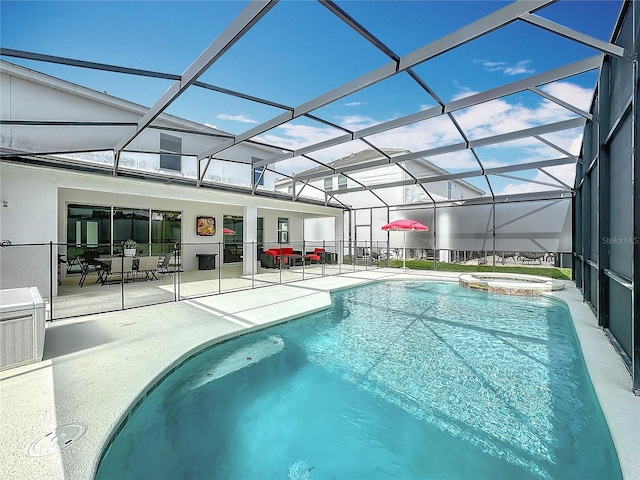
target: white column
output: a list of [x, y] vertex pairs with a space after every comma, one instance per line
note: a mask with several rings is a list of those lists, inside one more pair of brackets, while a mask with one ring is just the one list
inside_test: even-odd
[[253, 205], [248, 205], [244, 207], [243, 218], [243, 275], [250, 275], [256, 271], [257, 247], [256, 248], [257, 236], [257, 206]]

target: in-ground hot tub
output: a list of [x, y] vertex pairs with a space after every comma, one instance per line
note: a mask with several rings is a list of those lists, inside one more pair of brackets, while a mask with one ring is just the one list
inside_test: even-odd
[[530, 296], [540, 295], [541, 293], [562, 290], [564, 287], [564, 282], [545, 277], [521, 274], [503, 273], [480, 272], [476, 273], [463, 274], [459, 276], [459, 284], [466, 288], [481, 290], [493, 293]]

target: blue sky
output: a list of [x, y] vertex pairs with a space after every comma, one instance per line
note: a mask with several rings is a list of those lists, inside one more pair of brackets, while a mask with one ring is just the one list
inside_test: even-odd
[[[244, 8], [248, 2], [232, 1], [171, 2], [0, 1], [0, 40], [2, 47], [163, 72], [181, 74], [214, 39]], [[284, 1], [277, 4], [262, 20], [202, 76], [199, 80], [294, 107], [391, 61], [316, 1]], [[471, 43], [416, 66], [415, 71], [444, 102], [493, 88], [597, 54], [594, 50], [519, 21]], [[508, 4], [502, 1], [339, 1], [335, 2], [401, 57]], [[347, 128], [356, 130], [437, 105], [435, 101], [403, 73], [312, 112], [316, 115]], [[191, 87], [168, 108], [167, 112], [238, 134], [278, 115], [281, 110]], [[457, 113], [456, 118], [469, 134], [478, 138], [535, 125], [535, 115], [572, 118], [535, 94], [525, 93]], [[170, 85], [169, 81], [102, 72], [4, 57], [9, 61], [150, 107]], [[538, 11], [538, 15], [608, 42], [621, 6], [621, 1], [582, 1], [564, 0]], [[455, 130], [438, 119], [377, 136], [378, 146], [404, 148], [415, 151], [461, 141]], [[342, 132], [304, 118], [264, 133], [259, 138], [287, 148], [297, 148], [330, 138]], [[591, 72], [547, 87], [555, 95], [588, 110], [597, 74]], [[498, 146], [482, 155], [487, 166], [555, 157], [558, 153], [540, 145], [520, 145], [517, 159]], [[466, 152], [433, 162], [452, 171], [470, 169], [474, 162]], [[353, 145], [318, 153], [317, 159], [326, 161], [348, 154]], [[289, 173], [312, 165], [295, 158], [275, 166]], [[566, 148], [578, 145], [580, 132], [566, 132], [565, 138], [556, 138]], [[500, 190], [508, 189], [510, 183], [501, 180]], [[568, 179], [572, 172], [555, 169]]]

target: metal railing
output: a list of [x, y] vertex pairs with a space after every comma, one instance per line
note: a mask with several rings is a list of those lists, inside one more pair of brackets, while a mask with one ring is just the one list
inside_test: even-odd
[[[281, 244], [273, 242], [227, 243], [156, 243], [136, 246], [136, 252], [131, 262], [123, 255], [123, 244], [80, 245], [55, 243], [3, 245], [0, 249], [2, 289], [37, 286], [46, 300], [49, 320], [115, 311], [257, 288], [361, 271], [401, 265], [402, 255], [417, 262], [420, 268], [437, 270], [441, 262], [494, 266], [522, 264], [556, 266], [561, 258], [557, 253], [538, 253], [494, 252], [390, 248], [386, 242], [351, 242], [306, 241]], [[157, 257], [156, 268], [150, 268], [146, 259], [141, 270], [143, 257]]]
[[[124, 254], [124, 244], [63, 244], [54, 242], [34, 244], [4, 244], [0, 249], [0, 261], [3, 289], [36, 286], [47, 302], [48, 320], [52, 320], [121, 310], [274, 285], [346, 273], [357, 268], [378, 268], [370, 263], [347, 265], [343, 254], [345, 248], [342, 242], [326, 242], [294, 242], [284, 245], [269, 242], [234, 244], [217, 242], [205, 243], [160, 243], [136, 245], [136, 252], [130, 261]], [[285, 249], [291, 252], [277, 268], [263, 260], [266, 250]], [[156, 268], [139, 270], [143, 257], [157, 257]]]

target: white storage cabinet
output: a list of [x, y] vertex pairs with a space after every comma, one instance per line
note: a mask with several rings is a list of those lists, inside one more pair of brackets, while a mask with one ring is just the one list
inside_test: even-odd
[[45, 331], [45, 322], [46, 312], [45, 303], [37, 287], [20, 288], [0, 290], [0, 371], [26, 364], [41, 361], [43, 356]]

